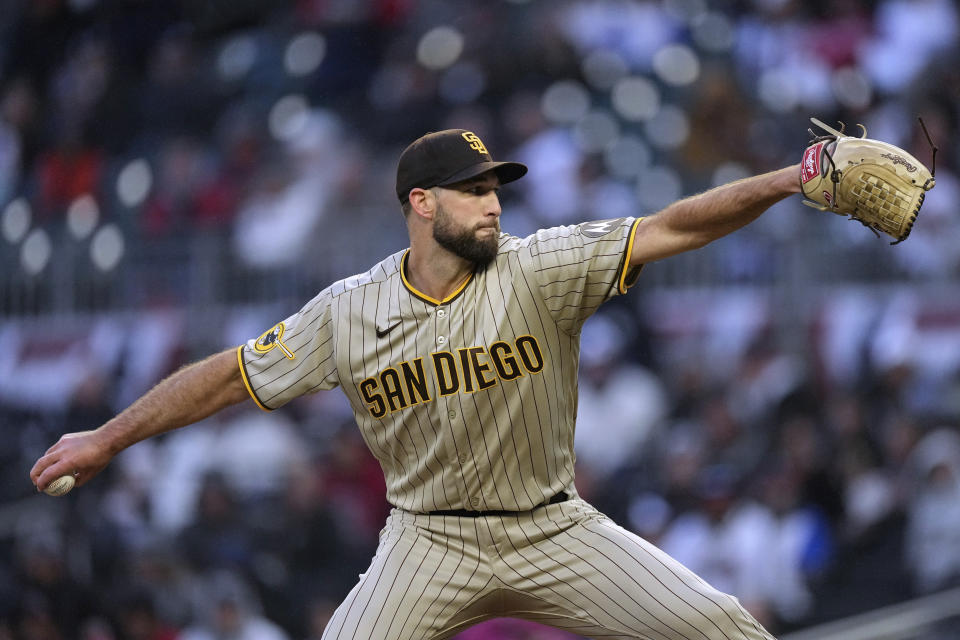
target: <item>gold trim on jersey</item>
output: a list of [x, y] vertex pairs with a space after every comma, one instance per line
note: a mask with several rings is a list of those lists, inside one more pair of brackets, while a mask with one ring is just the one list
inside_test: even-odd
[[243, 350], [245, 345], [239, 345], [237, 352], [239, 367], [242, 379], [247, 390], [251, 397], [259, 408], [265, 411], [273, 411], [270, 408], [265, 406], [259, 399], [254, 392], [250, 383], [243, 358]]
[[455, 291], [445, 298], [440, 300], [434, 298], [417, 290], [409, 281], [406, 276], [407, 265], [410, 249], [407, 249], [401, 259], [400, 276], [404, 285], [410, 293], [419, 299], [435, 306], [448, 303], [460, 295], [473, 278], [473, 272], [471, 272], [459, 287]]
[[632, 267], [630, 261], [633, 249], [636, 232], [639, 224], [643, 220], [642, 216], [633, 222], [629, 235], [622, 269], [618, 281], [618, 290], [620, 294], [625, 294], [629, 288], [635, 284], [643, 265]]

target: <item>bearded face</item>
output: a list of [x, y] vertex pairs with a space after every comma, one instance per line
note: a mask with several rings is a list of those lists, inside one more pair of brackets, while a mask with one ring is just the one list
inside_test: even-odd
[[[474, 263], [480, 267], [484, 267], [490, 263], [497, 254], [499, 242], [499, 222], [487, 223], [469, 227], [459, 224], [438, 204], [433, 227], [433, 236], [438, 244], [454, 254]], [[478, 237], [477, 231], [482, 228], [492, 228], [496, 232], [484, 232]]]

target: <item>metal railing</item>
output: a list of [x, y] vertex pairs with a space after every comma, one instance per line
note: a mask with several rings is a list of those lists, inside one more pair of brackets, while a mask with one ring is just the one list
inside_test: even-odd
[[[126, 255], [115, 270], [105, 273], [95, 269], [82, 245], [67, 242], [57, 243], [48, 264], [37, 275], [28, 274], [20, 267], [14, 247], [0, 247], [0, 317], [129, 310], [140, 308], [159, 298], [182, 307], [241, 304], [247, 302], [267, 303], [290, 298], [306, 301], [330, 281], [366, 270], [390, 251], [402, 249], [403, 238], [389, 242], [354, 232], [337, 241], [320, 239], [315, 251], [290, 267], [265, 270], [252, 269], [236, 257], [227, 234], [204, 234], [154, 240], [130, 239]], [[651, 290], [746, 286], [781, 292], [777, 295], [802, 297], [815, 287], [840, 283], [878, 284], [910, 281], [891, 259], [878, 254], [888, 247], [881, 241], [853, 247], [836, 247], [817, 242], [773, 242], [744, 233], [741, 237], [724, 238], [698, 251], [679, 255], [646, 267], [641, 280], [642, 287]]]
[[780, 640], [943, 640], [960, 638], [960, 587], [917, 599], [782, 636]]

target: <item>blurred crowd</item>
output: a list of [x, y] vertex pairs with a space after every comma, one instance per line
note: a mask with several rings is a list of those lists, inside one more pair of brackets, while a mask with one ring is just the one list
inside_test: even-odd
[[[504, 191], [504, 230], [521, 236], [543, 226], [652, 212], [687, 193], [799, 160], [810, 116], [866, 125], [869, 135], [901, 145], [929, 165], [931, 150], [915, 119], [921, 113], [936, 144], [936, 184], [908, 241], [892, 249], [863, 228], [786, 201], [746, 229], [703, 250], [704, 262], [666, 261], [688, 268], [663, 287], [670, 265], [648, 265], [634, 293], [610, 303], [584, 328], [577, 440], [579, 492], [619, 522], [653, 541], [715, 586], [736, 596], [774, 632], [788, 631], [960, 584], [960, 219], [957, 215], [960, 111], [960, 12], [951, 0], [737, 1], [662, 0], [287, 0], [282, 2], [125, 0], [13, 0], [0, 17], [0, 342], [0, 421], [7, 436], [0, 450], [0, 640], [312, 640], [370, 560], [387, 510], [381, 471], [360, 439], [346, 403], [336, 392], [303, 398], [274, 414], [242, 407], [128, 449], [93, 482], [59, 500], [35, 495], [26, 474], [35, 459], [64, 432], [96, 427], [180, 365], [259, 334], [325, 285], [407, 245], [392, 185], [397, 155], [407, 142], [429, 130], [455, 126], [475, 130], [496, 156], [528, 163], [530, 175]], [[568, 634], [514, 621], [495, 621], [461, 633], [463, 639], [571, 639]]]

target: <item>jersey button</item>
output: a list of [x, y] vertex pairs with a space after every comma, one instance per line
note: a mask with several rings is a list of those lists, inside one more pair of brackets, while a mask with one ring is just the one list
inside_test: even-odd
[[437, 317], [442, 318], [446, 316], [446, 311], [443, 309], [438, 309], [437, 312]]
[[442, 345], [446, 342], [446, 338], [442, 335], [437, 337], [437, 343], [441, 345]]
[[452, 411], [449, 411], [448, 415], [451, 420], [455, 419], [457, 416], [457, 415], [456, 411], [450, 410]]
[[469, 458], [468, 454], [464, 453], [461, 453], [458, 458], [461, 463], [465, 463], [467, 462]]
[[474, 497], [471, 501], [472, 505], [475, 507], [479, 507], [481, 503], [481, 501], [479, 497]]

